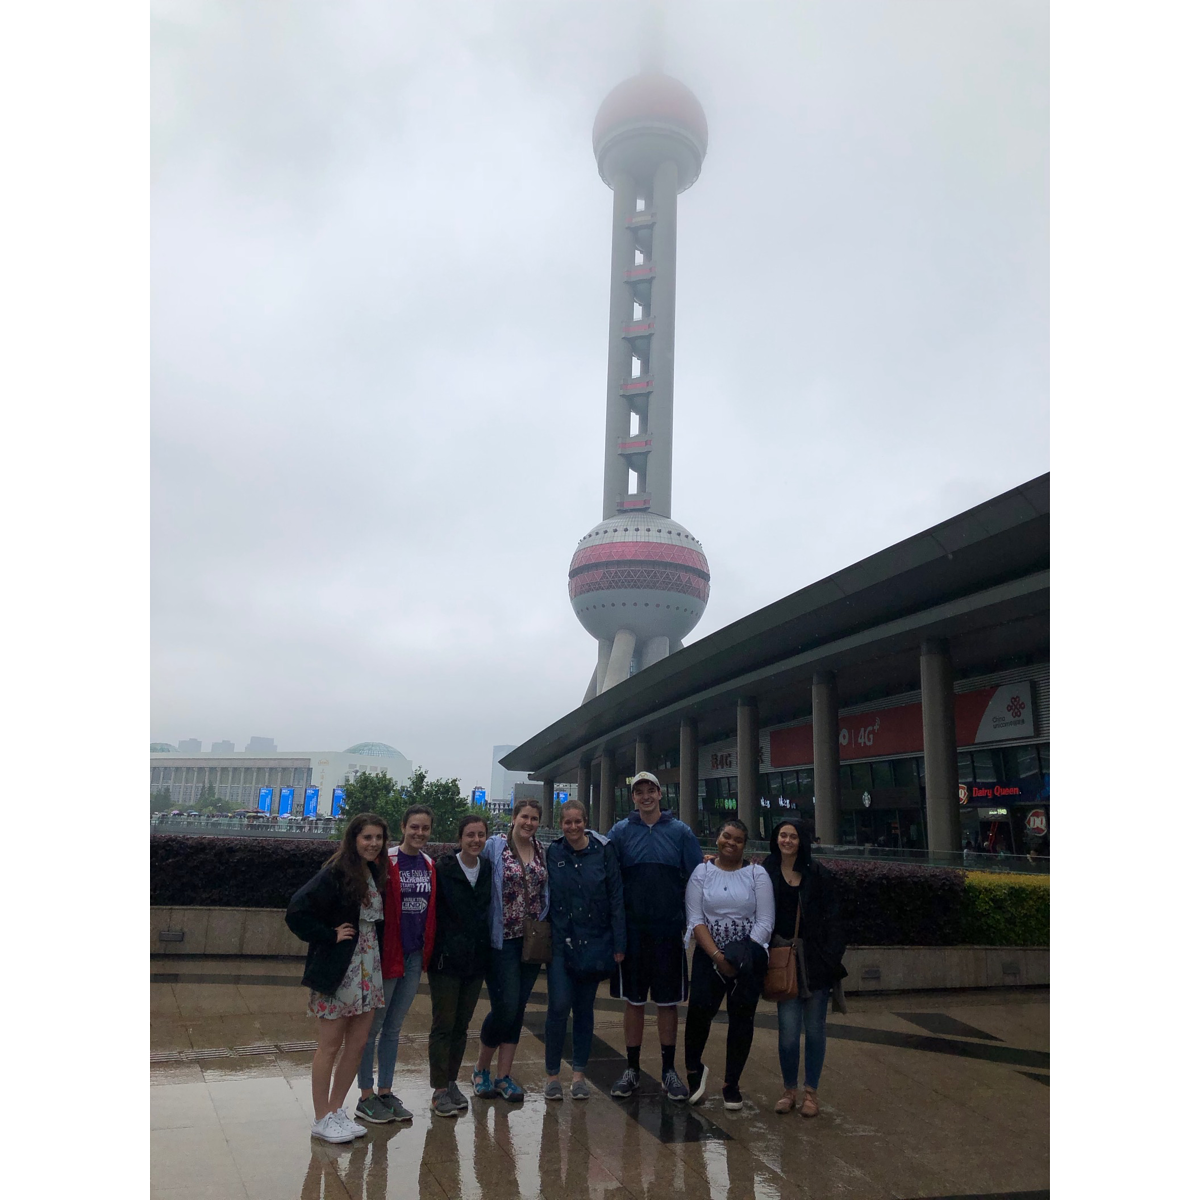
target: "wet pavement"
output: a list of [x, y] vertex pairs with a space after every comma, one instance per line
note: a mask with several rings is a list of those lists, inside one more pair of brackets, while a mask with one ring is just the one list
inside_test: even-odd
[[[428, 989], [423, 982], [402, 1036], [394, 1090], [416, 1114], [413, 1123], [374, 1126], [352, 1145], [332, 1146], [309, 1138], [312, 1115], [309, 1080], [315, 1022], [306, 1015], [298, 961], [182, 959], [151, 962], [151, 1195], [157, 1200], [381, 1200], [395, 1198], [637, 1197], [641, 1200], [842, 1197], [853, 1200], [881, 1197], [1049, 1197], [1049, 994], [1042, 988], [849, 997], [850, 1015], [831, 1014], [819, 1118], [777, 1117], [772, 1108], [781, 1092], [773, 1004], [761, 1004], [753, 1049], [742, 1082], [744, 1109], [727, 1113], [719, 1098], [725, 1026], [715, 1024], [709, 1044], [710, 1097], [697, 1109], [665, 1100], [645, 1070], [641, 1094], [626, 1101], [610, 1100], [606, 1090], [624, 1066], [620, 1004], [600, 995], [589, 1078], [594, 1090], [591, 1101], [546, 1102], [541, 1093], [545, 976], [535, 990], [512, 1074], [528, 1089], [524, 1104], [479, 1100], [459, 1119], [435, 1118], [429, 1110], [427, 1076]], [[642, 1063], [658, 1067], [659, 1051], [650, 1017]], [[487, 1011], [486, 991], [475, 1013], [474, 1032]]]

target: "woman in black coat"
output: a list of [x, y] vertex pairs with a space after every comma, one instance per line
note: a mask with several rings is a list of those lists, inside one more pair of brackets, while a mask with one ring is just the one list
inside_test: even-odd
[[386, 847], [389, 833], [385, 820], [374, 814], [359, 814], [349, 822], [338, 849], [319, 872], [294, 894], [286, 912], [286, 923], [295, 935], [309, 943], [302, 983], [310, 988], [309, 1014], [317, 1017], [318, 1047], [312, 1064], [313, 1136], [329, 1142], [347, 1142], [367, 1133], [342, 1106], [360, 1060], [377, 1009], [385, 1004], [380, 947], [384, 915], [383, 896], [387, 886]]
[[479, 856], [489, 835], [486, 820], [477, 813], [464, 816], [458, 828], [459, 852], [443, 855], [437, 860], [436, 929], [433, 953], [427, 971], [433, 1016], [429, 1045], [430, 1086], [434, 1089], [430, 1105], [437, 1116], [453, 1117], [470, 1106], [456, 1079], [466, 1047], [467, 1031], [478, 1000], [490, 958], [490, 905], [492, 897], [492, 864]]
[[785, 818], [772, 831], [769, 854], [764, 864], [775, 891], [775, 925], [771, 945], [781, 946], [793, 941], [802, 952], [798, 957], [799, 996], [778, 1003], [778, 1047], [785, 1092], [774, 1108], [778, 1114], [789, 1113], [796, 1107], [801, 1031], [804, 1035], [804, 1092], [800, 1110], [802, 1117], [818, 1116], [817, 1090], [825, 1056], [826, 1040], [825, 1020], [831, 991], [847, 973], [842, 963], [845, 947], [833, 877], [826, 867], [812, 861], [810, 836], [797, 819]]
[[580, 800], [568, 800], [560, 810], [561, 837], [551, 844], [546, 856], [549, 879], [552, 959], [548, 967], [548, 1003], [545, 1032], [546, 1100], [563, 1100], [564, 1094], [559, 1075], [568, 1015], [574, 1012], [571, 1098], [585, 1101], [591, 1093], [584, 1077], [593, 1037], [595, 997], [600, 980], [609, 977], [623, 959], [627, 944], [622, 876], [614, 845], [586, 828], [586, 809]]

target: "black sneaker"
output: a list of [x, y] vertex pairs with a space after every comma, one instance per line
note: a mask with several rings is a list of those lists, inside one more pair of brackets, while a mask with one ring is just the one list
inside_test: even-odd
[[688, 1103], [692, 1105], [698, 1105], [704, 1100], [705, 1088], [708, 1076], [708, 1068], [702, 1065], [701, 1070], [687, 1072]]
[[460, 1089], [455, 1081], [451, 1081], [448, 1086], [447, 1090], [451, 1100], [457, 1109], [461, 1110], [465, 1110], [469, 1108], [469, 1101], [465, 1095]]
[[722, 1096], [725, 1109], [730, 1110], [740, 1110], [743, 1106], [743, 1098], [737, 1085], [731, 1084], [726, 1084], [722, 1089]]
[[397, 1120], [396, 1116], [388, 1105], [376, 1093], [361, 1099], [357, 1102], [354, 1115], [361, 1120], [374, 1124], [385, 1124]]
[[431, 1108], [435, 1115], [447, 1118], [458, 1117], [459, 1111], [447, 1090], [443, 1089], [435, 1092], [431, 1100]]
[[610, 1090], [610, 1095], [615, 1098], [628, 1098], [637, 1090], [640, 1084], [640, 1072], [628, 1067]]

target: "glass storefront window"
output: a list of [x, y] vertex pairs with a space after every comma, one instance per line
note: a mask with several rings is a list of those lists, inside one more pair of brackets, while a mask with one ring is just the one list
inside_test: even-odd
[[890, 788], [894, 786], [892, 764], [888, 761], [871, 763], [871, 779], [873, 788]]
[[1036, 745], [1016, 747], [1012, 752], [1016, 774], [1010, 778], [1014, 780], [1025, 779], [1036, 779], [1041, 773], [1038, 753]]
[[[958, 756], [958, 783], [969, 783], [974, 781], [974, 775], [971, 755], [968, 753], [960, 753]], [[922, 782], [924, 782], [923, 773], [922, 775]]]
[[852, 764], [850, 768], [850, 786], [855, 793], [871, 790], [871, 772], [869, 764]]
[[891, 763], [895, 787], [916, 787], [918, 783], [917, 772], [917, 759], [899, 759]]
[[800, 794], [812, 796], [814, 790], [813, 777], [813, 772], [812, 768], [803, 768], [796, 771], [797, 786]]
[[1044, 776], [1048, 776], [1050, 772], [1050, 747], [1048, 742], [1037, 747], [1040, 760], [1041, 771]]
[[783, 794], [782, 785], [783, 782], [782, 775], [778, 773], [774, 773], [764, 777], [760, 777], [760, 782], [765, 779], [766, 786], [763, 794], [769, 799], [774, 800], [778, 798]]
[[839, 770], [839, 774], [840, 790], [844, 793], [848, 793], [852, 786], [851, 780], [850, 767], [847, 765], [842, 765]]
[[980, 783], [992, 783], [1001, 782], [997, 759], [1001, 758], [997, 753], [990, 751], [976, 751], [971, 756], [974, 762], [975, 780]]
[[781, 777], [781, 795], [786, 798], [793, 800], [798, 798], [799, 794], [799, 790], [796, 772], [785, 772]]

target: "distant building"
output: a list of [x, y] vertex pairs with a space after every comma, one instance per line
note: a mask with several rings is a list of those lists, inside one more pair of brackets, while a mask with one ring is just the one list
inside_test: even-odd
[[150, 744], [150, 753], [176, 753], [176, 747], [167, 743], [155, 742]]
[[488, 793], [489, 811], [498, 812], [510, 809], [513, 796], [513, 787], [518, 783], [528, 783], [528, 773], [508, 771], [500, 765], [499, 759], [511, 752], [516, 747], [496, 744], [492, 749], [491, 785]]
[[413, 762], [392, 746], [376, 742], [361, 742], [341, 752], [227, 752], [185, 755], [170, 749], [156, 751], [153, 743], [150, 758], [151, 792], [169, 788], [174, 808], [186, 808], [196, 803], [207, 786], [213, 786], [217, 798], [243, 808], [258, 809], [262, 794], [271, 813], [279, 814], [281, 803], [295, 816], [304, 815], [306, 794], [315, 793], [317, 814], [331, 815], [334, 788], [341, 788], [363, 774], [387, 775], [400, 784], [408, 783], [413, 773]]
[[235, 744], [231, 741], [213, 741], [211, 748], [211, 753], [220, 754], [235, 753]]
[[179, 753], [200, 753], [202, 749], [202, 742], [198, 739], [181, 739], [177, 746]]
[[[266, 754], [272, 754], [277, 753], [276, 743], [273, 738], [252, 736], [245, 748], [245, 753]], [[199, 750], [199, 743], [196, 743], [196, 750]], [[181, 742], [181, 751], [183, 747]]]

